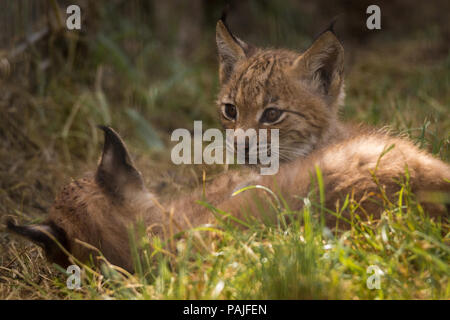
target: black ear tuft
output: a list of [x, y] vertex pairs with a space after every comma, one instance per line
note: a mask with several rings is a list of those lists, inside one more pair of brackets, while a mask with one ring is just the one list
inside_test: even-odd
[[18, 225], [10, 218], [7, 221], [7, 229], [14, 233], [30, 240], [44, 249], [46, 256], [49, 260], [58, 264], [64, 267], [66, 267], [69, 263], [67, 256], [60, 247], [60, 245], [69, 251], [69, 246], [66, 233], [63, 229], [59, 227], [51, 221], [46, 222], [42, 224], [22, 226]]
[[222, 12], [220, 20], [224, 23], [225, 26], [227, 26], [226, 20], [229, 12], [230, 10], [230, 5], [228, 2], [223, 9]]
[[338, 15], [334, 17], [330, 23], [327, 29], [325, 30], [328, 31], [329, 31], [336, 35], [334, 28], [335, 28], [335, 25], [339, 17], [339, 15]]
[[257, 49], [253, 46], [246, 43], [234, 35], [231, 31], [226, 22], [226, 11], [224, 11], [221, 19], [217, 22], [216, 29], [216, 41], [219, 59], [219, 76], [221, 84], [225, 83], [230, 77], [237, 62], [252, 56]]
[[230, 5], [231, 4], [227, 3], [224, 8], [221, 15], [220, 21], [222, 22], [226, 29], [233, 39], [235, 41], [239, 43], [239, 41], [236, 36], [232, 33], [229, 26], [227, 22], [227, 18], [230, 11]]
[[104, 131], [104, 145], [101, 160], [96, 173], [96, 181], [110, 195], [117, 199], [121, 199], [125, 196], [124, 191], [128, 188], [133, 188], [133, 190], [144, 189], [143, 180], [140, 173], [135, 167], [133, 162], [129, 154], [125, 144], [117, 133], [112, 128], [105, 126], [97, 126]]
[[326, 28], [316, 36], [313, 40], [313, 42], [322, 36], [324, 33], [329, 32], [330, 32], [340, 41], [335, 31], [335, 26], [337, 21], [339, 17], [339, 15], [335, 16]]

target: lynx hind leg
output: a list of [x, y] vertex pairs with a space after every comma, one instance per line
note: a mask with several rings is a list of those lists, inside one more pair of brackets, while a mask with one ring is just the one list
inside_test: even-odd
[[418, 200], [428, 213], [433, 216], [439, 216], [444, 215], [448, 218], [450, 215], [450, 166], [436, 159], [432, 159], [426, 166], [422, 166], [418, 169], [418, 173], [414, 181], [412, 181], [413, 190], [416, 195]]
[[[409, 176], [409, 187], [429, 215], [434, 217], [448, 214], [450, 195], [450, 166], [442, 161], [419, 149], [411, 143], [402, 139], [372, 135], [360, 137], [329, 149], [322, 156], [318, 164], [322, 171], [325, 185], [326, 204], [329, 210], [336, 210], [336, 202], [342, 203], [347, 195], [353, 196], [353, 199], [361, 205], [361, 210], [376, 217], [384, 211], [383, 200], [380, 187], [384, 190], [384, 194], [390, 202], [397, 204], [402, 181], [406, 182], [406, 171]], [[330, 223], [336, 222], [334, 218], [330, 217]]]

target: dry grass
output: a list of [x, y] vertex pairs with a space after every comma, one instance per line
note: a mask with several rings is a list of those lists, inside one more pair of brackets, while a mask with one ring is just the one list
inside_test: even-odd
[[[63, 33], [57, 33], [26, 51], [11, 63], [11, 75], [0, 79], [0, 197], [0, 217], [13, 216], [22, 222], [42, 221], [59, 188], [70, 180], [95, 167], [102, 139], [95, 127], [99, 123], [110, 124], [122, 133], [151, 189], [161, 194], [196, 186], [204, 168], [211, 174], [222, 169], [196, 166], [180, 168], [170, 164], [169, 133], [176, 127], [192, 127], [193, 119], [201, 119], [211, 126], [218, 126], [215, 116], [214, 97], [218, 87], [212, 33], [205, 33], [206, 40], [198, 50], [194, 61], [185, 61], [174, 56], [144, 28], [131, 29], [124, 20], [112, 30], [106, 21], [95, 35], [74, 40]], [[41, 249], [0, 230], [0, 299], [123, 298], [367, 298], [449, 298], [448, 267], [449, 256], [448, 235], [444, 234], [439, 243], [414, 235], [414, 229], [409, 233], [388, 219], [399, 236], [391, 245], [394, 249], [417, 242], [420, 246], [411, 248], [412, 255], [400, 254], [395, 262], [389, 257], [392, 253], [374, 245], [383, 242], [377, 231], [369, 232], [373, 243], [357, 238], [364, 233], [355, 233], [353, 239], [337, 239], [334, 244], [343, 242], [342, 247], [332, 250], [328, 255], [343, 254], [345, 260], [335, 257], [317, 265], [319, 272], [313, 276], [309, 266], [300, 266], [288, 261], [284, 271], [272, 264], [262, 274], [250, 268], [244, 258], [241, 267], [234, 269], [234, 255], [246, 255], [239, 245], [245, 240], [260, 259], [282, 259], [282, 255], [292, 255], [300, 259], [318, 259], [325, 253], [317, 243], [310, 247], [300, 245], [292, 239], [285, 239], [276, 231], [255, 231], [258, 239], [251, 242], [251, 234], [247, 233], [238, 241], [234, 230], [228, 230], [229, 235], [210, 245], [220, 246], [224, 256], [220, 271], [215, 269], [214, 254], [203, 254], [203, 265], [198, 265], [199, 257], [188, 259], [182, 255], [170, 263], [178, 267], [168, 270], [166, 257], [159, 257], [156, 275], [150, 280], [140, 277], [117, 281], [118, 286], [105, 284], [102, 279], [87, 275], [84, 279], [88, 285], [80, 292], [70, 292], [64, 288], [65, 276], [44, 261]], [[347, 100], [342, 112], [347, 121], [366, 122], [379, 126], [387, 125], [409, 136], [424, 148], [446, 161], [450, 161], [450, 60], [448, 42], [439, 29], [431, 28], [399, 39], [378, 38], [366, 46], [347, 48]], [[385, 266], [390, 268], [391, 285], [380, 293], [367, 292], [360, 283], [364, 277], [360, 270], [368, 260], [384, 259]], [[269, 281], [266, 277], [281, 272], [302, 274], [302, 279], [288, 277]], [[250, 281], [267, 285], [247, 290], [245, 284]], [[138, 51], [126, 36], [128, 31], [137, 40]], [[60, 53], [72, 46], [77, 48], [73, 56]], [[432, 226], [427, 236], [436, 236], [439, 226]], [[218, 293], [214, 290], [221, 280], [227, 287]], [[310, 241], [324, 244], [315, 232]], [[292, 281], [300, 283], [298, 287], [289, 288], [284, 285]], [[49, 58], [50, 68], [42, 69], [41, 63]], [[269, 245], [279, 249], [270, 251], [257, 250]], [[304, 235], [304, 225], [292, 231]], [[411, 204], [411, 212], [417, 212], [416, 204]], [[421, 253], [429, 268], [423, 267]]]

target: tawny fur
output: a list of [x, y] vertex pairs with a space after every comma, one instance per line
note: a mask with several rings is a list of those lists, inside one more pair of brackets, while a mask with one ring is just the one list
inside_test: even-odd
[[[339, 200], [341, 203], [347, 194], [353, 194], [353, 200], [361, 205], [359, 212], [363, 218], [367, 212], [376, 219], [384, 209], [378, 196], [382, 187], [391, 202], [395, 202], [398, 197], [397, 193], [400, 189], [400, 184], [407, 168], [409, 173], [411, 190], [416, 194], [422, 191], [437, 191], [450, 193], [450, 184], [443, 179], [450, 179], [450, 166], [414, 146], [411, 142], [376, 132], [361, 134], [324, 149], [317, 150], [307, 157], [298, 159], [282, 167], [276, 176], [259, 176], [252, 170], [246, 169], [224, 173], [205, 186], [206, 193], [203, 198], [203, 188], [195, 189], [190, 195], [169, 197], [165, 202], [159, 203], [155, 196], [144, 190], [137, 193], [131, 198], [116, 204], [91, 177], [75, 181], [65, 187], [55, 201], [47, 219], [66, 231], [69, 242], [69, 251], [80, 260], [86, 261], [90, 254], [97, 255], [94, 251], [88, 249], [76, 240], [77, 239], [97, 247], [111, 263], [132, 270], [131, 258], [129, 248], [129, 228], [139, 221], [146, 225], [150, 234], [166, 238], [170, 229], [175, 232], [215, 221], [214, 217], [208, 209], [195, 201], [203, 199], [219, 209], [244, 219], [250, 216], [257, 219], [261, 218], [261, 207], [257, 207], [255, 199], [268, 209], [263, 213], [272, 212], [267, 203], [268, 195], [265, 190], [249, 190], [232, 197], [233, 191], [246, 185], [263, 185], [283, 196], [292, 210], [300, 210], [304, 204], [302, 198], [309, 196], [311, 179], [316, 173], [316, 166], [321, 169], [325, 187], [326, 207], [334, 211]], [[438, 216], [445, 214], [445, 208], [437, 206], [430, 206], [429, 215]], [[325, 223], [331, 228], [337, 227], [335, 215], [326, 214]], [[380, 158], [383, 152], [391, 145], [395, 146]], [[348, 225], [339, 220], [339, 227], [344, 228]], [[379, 180], [379, 186], [375, 183], [372, 173]], [[346, 211], [343, 216], [348, 218]]]
[[[239, 116], [233, 121], [222, 118], [224, 128], [276, 128], [280, 130], [280, 159], [286, 161], [275, 176], [260, 176], [250, 168], [224, 173], [211, 182], [187, 195], [171, 195], [162, 203], [143, 186], [140, 174], [135, 168], [120, 137], [110, 128], [104, 128], [107, 141], [97, 175], [74, 181], [63, 189], [50, 211], [47, 223], [53, 223], [65, 231], [67, 238], [67, 250], [83, 262], [96, 253], [80, 243], [80, 240], [98, 248], [111, 263], [133, 270], [129, 246], [129, 228], [141, 221], [147, 226], [150, 234], [166, 238], [170, 229], [185, 229], [214, 221], [213, 213], [195, 201], [203, 199], [219, 209], [241, 218], [248, 216], [258, 219], [271, 210], [267, 203], [268, 196], [263, 189], [248, 190], [231, 198], [233, 191], [247, 185], [262, 185], [282, 195], [291, 209], [300, 210], [304, 204], [302, 199], [317, 192], [317, 187], [312, 184], [318, 167], [323, 175], [325, 194], [325, 206], [333, 212], [349, 193], [360, 206], [359, 213], [377, 218], [383, 210], [381, 190], [385, 192], [388, 201], [396, 201], [402, 180], [408, 170], [411, 190], [418, 195], [434, 192], [450, 193], [450, 166], [417, 147], [410, 141], [376, 130], [348, 127], [338, 121], [337, 109], [344, 96], [342, 72], [343, 48], [331, 32], [326, 32], [303, 54], [285, 50], [265, 50], [254, 48], [233, 36], [220, 20], [217, 27], [217, 41], [219, 52], [221, 88], [218, 98], [219, 112], [223, 113], [223, 105], [229, 103], [237, 106]], [[289, 113], [276, 125], [262, 125], [257, 116], [263, 109], [274, 105], [297, 113]], [[431, 216], [440, 216], [446, 212], [441, 204], [429, 204], [427, 210]], [[330, 214], [326, 214], [325, 221], [330, 228], [346, 226]], [[255, 198], [261, 201], [263, 210], [255, 204]]]

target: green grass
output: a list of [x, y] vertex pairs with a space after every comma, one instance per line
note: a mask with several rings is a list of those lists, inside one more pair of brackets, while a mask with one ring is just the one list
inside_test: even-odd
[[[162, 243], [159, 238], [149, 239], [144, 230], [133, 232], [143, 235], [138, 243], [132, 243], [136, 273], [131, 276], [106, 263], [101, 269], [94, 271], [85, 265], [80, 290], [70, 290], [66, 288], [65, 277], [61, 275], [48, 279], [52, 289], [41, 289], [35, 293], [38, 298], [103, 299], [449, 299], [450, 287], [448, 282], [450, 250], [448, 244], [448, 227], [429, 219], [411, 195], [406, 183], [399, 193], [397, 202], [386, 204], [386, 210], [379, 220], [363, 219], [354, 213], [358, 205], [348, 198], [344, 205], [351, 213], [352, 223], [349, 231], [334, 233], [321, 226], [320, 215], [324, 208], [307, 198], [303, 199], [306, 205], [302, 211], [292, 211], [286, 208], [279, 208], [275, 224], [247, 221], [245, 229], [227, 219], [219, 219], [217, 225], [204, 225], [186, 231]], [[381, 272], [379, 289], [368, 289], [367, 282], [372, 273], [368, 271], [368, 266], [377, 266]], [[41, 287], [29, 279], [29, 275], [19, 273], [17, 280], [8, 280], [11, 286], [21, 285], [35, 290]], [[35, 263], [19, 258], [24, 264]], [[291, 221], [288, 225], [284, 223], [286, 216]]]
[[[306, 198], [304, 210], [295, 212], [283, 207], [282, 195], [275, 195], [279, 201], [277, 222], [272, 224], [246, 220], [247, 228], [220, 218], [216, 224], [187, 230], [166, 243], [144, 236], [133, 245], [136, 274], [126, 276], [111, 265], [100, 270], [84, 268], [81, 291], [66, 289], [66, 275], [46, 262], [40, 248], [0, 231], [0, 299], [317, 299], [450, 299], [450, 247], [448, 223], [431, 221], [410, 192], [406, 179], [395, 203], [385, 202], [384, 214], [377, 220], [353, 216], [350, 229], [339, 233], [321, 227], [321, 214], [340, 214], [326, 211], [321, 205], [326, 194], [321, 193], [319, 199]], [[170, 131], [180, 127], [192, 128], [193, 120], [203, 120], [207, 126], [219, 127], [214, 102], [218, 87], [213, 31], [213, 26], [204, 32], [202, 41], [192, 58], [183, 59], [173, 53], [173, 44], [160, 41], [144, 21], [130, 21], [116, 11], [102, 8], [97, 31], [77, 40], [61, 37], [56, 45], [51, 38], [44, 46], [76, 46], [82, 54], [64, 58], [56, 48], [51, 58], [55, 66], [45, 71], [33, 67], [46, 56], [43, 49], [37, 45], [21, 64], [14, 64], [15, 71], [7, 81], [1, 80], [0, 105], [5, 116], [0, 118], [0, 214], [17, 217], [22, 222], [41, 222], [60, 187], [86, 171], [95, 169], [103, 139], [96, 128], [96, 124], [110, 124], [123, 135], [150, 189], [161, 194], [184, 191], [200, 184], [203, 170], [209, 174], [220, 171], [221, 167], [186, 166], [178, 167], [170, 164]], [[350, 57], [346, 80], [347, 96], [341, 115], [346, 121], [367, 123], [377, 126], [386, 126], [410, 138], [420, 146], [446, 161], [450, 161], [450, 55], [439, 49], [446, 40], [444, 35], [431, 28], [394, 39], [381, 37], [367, 45], [346, 47], [346, 56]], [[282, 37], [275, 32], [263, 41], [294, 47], [296, 38], [307, 44], [304, 34], [293, 32]], [[366, 269], [374, 264], [382, 270], [380, 290], [369, 290], [366, 283], [371, 274]], [[347, 210], [356, 211], [357, 204], [349, 197], [342, 203]]]

